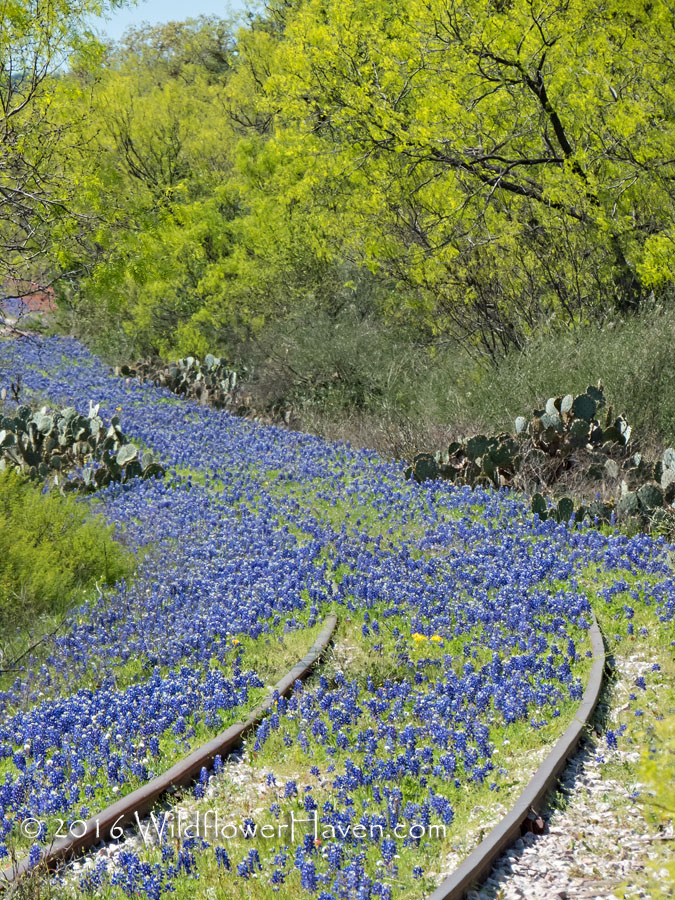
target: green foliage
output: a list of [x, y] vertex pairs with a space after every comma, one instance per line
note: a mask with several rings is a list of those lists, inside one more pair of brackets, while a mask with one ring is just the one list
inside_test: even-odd
[[76, 227], [76, 220], [72, 219], [75, 183], [64, 175], [68, 150], [77, 145], [76, 134], [82, 114], [77, 97], [70, 95], [68, 104], [54, 104], [54, 95], [64, 64], [92, 66], [98, 64], [100, 45], [87, 28], [90, 16], [112, 6], [123, 5], [117, 0], [50, 0], [49, 4], [36, 0], [3, 0], [0, 44], [0, 279], [8, 279], [15, 291], [38, 277], [45, 279], [46, 257], [53, 235], [63, 219], [70, 219], [70, 227]]
[[[128, 32], [123, 42], [110, 48], [92, 84], [90, 71], [76, 72], [64, 81], [56, 99], [67, 116], [73, 91], [90, 102], [89, 114], [81, 123], [81, 148], [69, 159], [69, 176], [77, 180], [79, 209], [91, 225], [89, 229], [63, 227], [54, 250], [54, 266], [80, 275], [60, 285], [62, 306], [87, 325], [93, 340], [105, 344], [111, 332], [122, 332], [115, 338], [119, 348], [133, 347], [133, 353], [181, 351], [202, 356], [209, 344], [193, 321], [215, 292], [222, 301], [233, 273], [236, 223], [240, 205], [239, 188], [232, 175], [234, 148], [222, 91], [233, 61], [232, 27], [223, 20], [203, 18], [154, 27], [146, 26]], [[222, 318], [247, 320], [249, 313], [228, 303]]]
[[[651, 731], [651, 738], [644, 750], [641, 772], [642, 780], [653, 793], [648, 802], [651, 815], [655, 820], [661, 822], [675, 815], [675, 717], [672, 712], [661, 721], [655, 724]], [[675, 867], [672, 872], [675, 877]]]
[[0, 472], [0, 634], [5, 638], [23, 626], [34, 628], [38, 617], [62, 612], [96, 582], [108, 585], [128, 575], [132, 571], [133, 558], [112, 536], [112, 529], [97, 517], [91, 516], [87, 507], [70, 497], [66, 498], [55, 492], [44, 493], [37, 487], [12, 471]]
[[[641, 763], [639, 771], [639, 780], [646, 788], [645, 795], [646, 817], [650, 824], [660, 830], [675, 819], [675, 714], [673, 704], [675, 697], [671, 688], [664, 706], [664, 714], [647, 731], [644, 735]], [[650, 895], [657, 900], [671, 896], [669, 886], [675, 883], [675, 861], [669, 847], [663, 850], [655, 842], [656, 858], [651, 860], [647, 870], [650, 877]]]
[[603, 323], [587, 324], [578, 328], [543, 330], [530, 339], [525, 350], [511, 352], [494, 367], [477, 365], [465, 355], [449, 354], [439, 358], [437, 370], [432, 374], [430, 389], [443, 399], [439, 403], [447, 420], [466, 420], [468, 415], [484, 425], [498, 429], [510, 425], [523, 409], [532, 408], [545, 396], [557, 396], [567, 388], [576, 394], [583, 392], [588, 384], [601, 380], [608, 396], [613, 398], [646, 443], [675, 444], [675, 370], [670, 349], [675, 341], [675, 309], [670, 305], [650, 304], [638, 315], [626, 319], [615, 317]]
[[121, 45], [110, 48], [94, 79], [85, 67], [61, 82], [54, 101], [67, 120], [75, 100], [91, 104], [68, 163], [83, 218], [56, 235], [54, 266], [76, 275], [61, 284], [61, 303], [103, 343], [115, 331], [119, 348], [165, 355], [196, 355], [258, 338], [271, 321], [291, 323], [297, 311], [335, 313], [350, 285], [375, 281], [368, 312], [390, 325], [408, 325], [421, 341], [451, 335], [494, 360], [563, 322], [587, 325], [610, 309], [635, 309], [650, 290], [665, 293], [675, 276], [668, 251], [675, 214], [671, 190], [674, 92], [671, 19], [666, 4], [556, 2], [550, 7], [413, 0], [305, 0], [292, 4], [275, 0], [242, 25], [213, 18], [132, 31]]
[[[672, 197], [660, 172], [671, 167], [673, 66], [667, 50], [673, 31], [667, 4], [565, 2], [545, 7], [520, 3], [497, 6], [468, 0], [452, 2], [357, 0], [308, 0], [299, 4], [271, 4], [281, 36], [268, 62], [264, 93], [277, 110], [275, 134], [258, 152], [269, 173], [264, 186], [274, 196], [281, 180], [330, 247], [396, 279], [408, 296], [391, 296], [392, 316], [413, 304], [418, 322], [474, 340], [491, 356], [522, 342], [542, 318], [572, 321], [610, 303], [623, 310], [637, 304], [645, 287], [660, 287], [673, 279], [665, 248], [672, 239]], [[328, 220], [336, 207], [340, 211], [341, 235]], [[651, 121], [663, 122], [664, 134], [655, 139]]]
[[[265, 390], [313, 417], [353, 413], [405, 419], [409, 431], [425, 420], [501, 432], [520, 411], [569, 387], [578, 394], [599, 377], [640, 431], [675, 440], [675, 377], [670, 360], [675, 318], [671, 311], [673, 199], [670, 185], [673, 129], [672, 24], [664, 4], [580, 3], [482, 5], [470, 0], [453, 3], [311, 0], [290, 4], [274, 1], [242, 23], [211, 18], [135, 30], [96, 63], [93, 52], [50, 86], [50, 115], [68, 137], [68, 157], [59, 161], [79, 217], [61, 217], [53, 224], [51, 265], [66, 323], [119, 361], [147, 354], [202, 357], [210, 349], [251, 368]], [[620, 315], [640, 302], [646, 310], [638, 316]], [[646, 299], [653, 290], [662, 307]]]

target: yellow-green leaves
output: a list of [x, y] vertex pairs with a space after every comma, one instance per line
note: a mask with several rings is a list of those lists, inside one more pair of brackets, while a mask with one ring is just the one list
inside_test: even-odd
[[74, 121], [81, 113], [72, 105], [66, 118], [55, 111], [55, 98], [62, 72], [70, 65], [81, 66], [97, 61], [100, 47], [87, 29], [87, 16], [101, 10], [104, 4], [98, 0], [0, 0], [0, 238], [0, 276], [29, 281], [44, 277], [47, 253], [54, 229], [62, 218], [70, 213], [71, 194], [64, 170], [64, 153], [72, 146]]
[[[662, 290], [675, 278], [673, 258], [675, 107], [674, 25], [665, 0], [515, 0], [507, 3], [472, 0], [269, 0], [265, 12], [237, 26], [214, 19], [135, 32], [107, 56], [94, 81], [88, 73], [75, 81], [83, 108], [80, 147], [68, 169], [77, 183], [83, 221], [95, 223], [87, 237], [59, 247], [60, 262], [84, 271], [83, 293], [93, 304], [110, 305], [145, 348], [192, 351], [226, 333], [248, 336], [269, 316], [282, 317], [308, 297], [328, 297], [342, 267], [369, 270], [395, 289], [387, 314], [409, 318], [435, 333], [451, 332], [493, 354], [521, 342], [543, 321], [583, 319], [607, 306], [630, 309], [651, 289]], [[72, 110], [73, 96], [58, 90], [53, 103]]]
[[469, 330], [512, 330], [524, 304], [541, 313], [575, 317], [580, 309], [609, 300], [623, 307], [639, 301], [642, 285], [672, 278], [664, 254], [669, 240], [654, 237], [674, 216], [672, 197], [675, 72], [669, 49], [675, 42], [673, 23], [665, 3], [635, 4], [626, 0], [485, 3], [474, 0], [394, 0], [308, 0], [276, 11], [284, 26], [260, 91], [276, 106], [275, 141], [287, 151], [278, 158], [287, 168], [300, 158], [307, 172], [293, 192], [315, 191], [323, 203], [329, 182], [339, 196], [339, 209], [352, 228], [345, 251], [372, 265], [376, 260], [408, 285], [432, 295], [437, 315], [444, 308], [454, 320], [463, 305], [470, 304]]

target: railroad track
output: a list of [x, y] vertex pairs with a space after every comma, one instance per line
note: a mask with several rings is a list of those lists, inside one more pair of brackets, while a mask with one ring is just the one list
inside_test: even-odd
[[[111, 831], [137, 822], [137, 818], [150, 812], [159, 798], [173, 788], [187, 786], [197, 779], [203, 767], [210, 768], [217, 755], [224, 756], [239, 747], [245, 735], [259, 724], [274, 704], [276, 697], [287, 694], [297, 680], [302, 679], [310, 673], [331, 642], [337, 623], [337, 615], [329, 615], [316, 641], [305, 656], [279, 681], [265, 700], [255, 708], [243, 722], [235, 724], [189, 755], [164, 773], [105, 809], [94, 818], [88, 820], [81, 835], [61, 838], [43, 852], [40, 862], [51, 869], [110, 837]], [[592, 667], [583, 696], [571, 723], [547, 756], [509, 811], [472, 852], [463, 863], [428, 896], [425, 900], [463, 900], [468, 892], [480, 886], [489, 875], [496, 861], [521, 836], [523, 827], [528, 819], [536, 819], [543, 810], [545, 797], [554, 789], [567, 762], [574, 753], [589, 724], [602, 689], [605, 664], [604, 641], [595, 616], [592, 612], [590, 635], [592, 654]], [[26, 858], [3, 872], [0, 878], [0, 889], [14, 883], [32, 867]]]

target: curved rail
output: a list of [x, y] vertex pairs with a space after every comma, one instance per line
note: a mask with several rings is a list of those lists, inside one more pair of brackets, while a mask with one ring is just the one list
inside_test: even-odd
[[[247, 732], [261, 722], [265, 715], [273, 706], [277, 697], [288, 693], [296, 681], [305, 677], [314, 666], [331, 641], [337, 624], [337, 615], [331, 614], [325, 620], [323, 629], [308, 652], [275, 686], [265, 700], [255, 707], [243, 722], [236, 723], [188, 755], [166, 771], [105, 809], [96, 816], [88, 820], [81, 835], [61, 838], [43, 851], [39, 862], [52, 868], [57, 862], [79, 854], [110, 835], [113, 828], [117, 829], [136, 822], [136, 816], [143, 816], [150, 812], [158, 798], [170, 788], [189, 785], [198, 778], [203, 767], [211, 767], [217, 755], [224, 756], [238, 746]], [[13, 866], [3, 871], [0, 880], [0, 890], [23, 875], [31, 868], [28, 858], [24, 858]]]
[[571, 723], [542, 763], [511, 809], [462, 863], [426, 900], [463, 900], [466, 894], [486, 879], [498, 857], [521, 835], [521, 826], [532, 810], [538, 812], [545, 796], [556, 784], [560, 773], [568, 759], [574, 752], [586, 728], [596, 706], [602, 686], [605, 663], [604, 641], [595, 614], [591, 611], [592, 619], [590, 634], [593, 662], [587, 685], [579, 706]]

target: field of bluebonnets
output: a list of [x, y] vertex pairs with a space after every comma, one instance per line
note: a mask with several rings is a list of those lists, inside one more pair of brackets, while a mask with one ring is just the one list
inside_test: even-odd
[[[593, 604], [611, 643], [665, 630], [675, 613], [675, 586], [667, 545], [658, 540], [539, 520], [514, 493], [404, 481], [401, 465], [308, 435], [256, 424], [179, 399], [166, 391], [119, 378], [71, 339], [3, 343], [8, 378], [21, 372], [24, 400], [75, 406], [84, 413], [93, 399], [106, 419], [118, 414], [129, 438], [152, 449], [166, 467], [166, 477], [113, 485], [86, 499], [117, 528], [118, 538], [138, 554], [135, 576], [74, 609], [67, 628], [44, 655], [36, 652], [13, 682], [3, 683], [0, 728], [0, 857], [39, 852], [61, 827], [94, 814], [245, 714], [312, 643], [326, 614], [335, 611], [340, 619], [333, 654], [265, 720], [247, 746], [246, 757], [265, 780], [263, 796], [219, 811], [235, 828], [181, 837], [164, 832], [158, 845], [100, 860], [76, 888], [79, 895], [157, 897], [167, 892], [194, 897], [196, 878], [226, 897], [385, 898], [423, 895], [437, 882], [441, 864], [479, 807], [491, 822], [535, 768], [541, 754], [565, 728], [582, 693], [590, 663], [587, 633]], [[191, 799], [197, 810], [210, 808], [208, 785], [213, 773], [204, 771]], [[26, 821], [38, 823], [38, 837], [30, 836]]]

